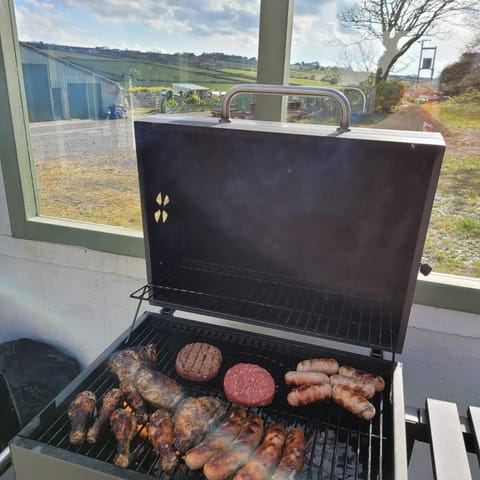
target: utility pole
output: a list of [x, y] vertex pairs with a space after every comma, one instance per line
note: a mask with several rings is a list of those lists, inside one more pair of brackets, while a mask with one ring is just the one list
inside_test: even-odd
[[[421, 47], [416, 82], [416, 86], [418, 86], [420, 75], [420, 70], [430, 70], [430, 83], [432, 84], [433, 80], [435, 61], [436, 57], [436, 53], [437, 47], [425, 47], [424, 43], [431, 40], [423, 40], [419, 43], [421, 43]], [[426, 57], [424, 54], [425, 51], [432, 52], [432, 50], [434, 54], [430, 53], [431, 56]]]

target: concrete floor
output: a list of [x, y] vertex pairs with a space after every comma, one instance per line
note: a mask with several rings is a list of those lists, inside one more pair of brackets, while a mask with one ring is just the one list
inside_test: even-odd
[[0, 476], [1, 480], [14, 480], [15, 478], [14, 472], [12, 467], [10, 467], [5, 473]]
[[[405, 397], [406, 405], [417, 407], [425, 407], [425, 401], [426, 397], [454, 402], [458, 405], [459, 415], [466, 416], [468, 405], [480, 406], [480, 378], [478, 372], [478, 366], [480, 362], [480, 339], [429, 331], [422, 329], [409, 327], [403, 353], [399, 357], [399, 361], [403, 362]], [[430, 446], [422, 443], [416, 443], [409, 467], [409, 479], [414, 480], [424, 480], [434, 478], [431, 464]], [[480, 480], [480, 469], [477, 457], [471, 453], [469, 457], [473, 480]]]

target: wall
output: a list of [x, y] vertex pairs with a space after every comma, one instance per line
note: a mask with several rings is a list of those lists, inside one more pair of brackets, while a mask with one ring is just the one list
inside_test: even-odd
[[88, 364], [125, 329], [130, 325], [137, 305], [136, 301], [129, 298], [129, 294], [146, 282], [145, 263], [142, 259], [102, 253], [81, 248], [12, 238], [2, 177], [0, 171], [0, 342], [26, 336], [48, 342], [75, 356], [84, 365]]

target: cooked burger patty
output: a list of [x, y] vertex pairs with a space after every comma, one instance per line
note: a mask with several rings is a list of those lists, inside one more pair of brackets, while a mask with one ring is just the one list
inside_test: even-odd
[[222, 362], [222, 352], [216, 347], [206, 343], [197, 342], [185, 345], [177, 354], [176, 363], [175, 367], [178, 374], [183, 378], [193, 381], [207, 381], [212, 379], [217, 376]]
[[275, 391], [275, 384], [274, 380], [268, 371], [256, 364], [244, 363], [238, 363], [227, 370], [224, 379], [224, 390], [228, 400], [238, 405], [245, 406], [264, 406], [270, 404], [273, 399]]

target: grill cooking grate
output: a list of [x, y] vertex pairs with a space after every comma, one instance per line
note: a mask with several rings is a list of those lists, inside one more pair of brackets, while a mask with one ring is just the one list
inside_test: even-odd
[[132, 297], [148, 301], [153, 304], [175, 307], [213, 314], [267, 326], [280, 326], [285, 330], [326, 338], [388, 351], [392, 351], [395, 343], [393, 332], [391, 307], [387, 307], [381, 302], [358, 293], [344, 292], [338, 289], [303, 283], [299, 287], [299, 281], [288, 277], [204, 262], [182, 260], [174, 265], [163, 265], [159, 276], [154, 283], [147, 285], [133, 293]]
[[[386, 371], [378, 371], [379, 362], [361, 358], [355, 366], [367, 369], [383, 375], [387, 384], [384, 394], [377, 394], [373, 401], [378, 413], [372, 422], [361, 421], [331, 401], [314, 406], [292, 409], [286, 402], [286, 389], [282, 380], [284, 373], [294, 367], [299, 360], [319, 355], [319, 349], [312, 347], [231, 330], [223, 327], [205, 327], [177, 318], [151, 314], [130, 335], [129, 346], [144, 345], [153, 342], [157, 345], [158, 359], [155, 368], [180, 381], [190, 395], [215, 395], [225, 400], [221, 381], [226, 369], [239, 361], [257, 363], [268, 369], [276, 380], [277, 390], [272, 405], [258, 409], [250, 409], [261, 414], [267, 427], [272, 422], [281, 422], [288, 427], [297, 426], [303, 429], [307, 440], [307, 459], [300, 479], [384, 479], [384, 464], [389, 465], [392, 446], [389, 436], [391, 431], [391, 408], [388, 401], [387, 393], [390, 389], [388, 362], [381, 363]], [[71, 399], [80, 391], [88, 389], [96, 393], [99, 405], [103, 395], [111, 388], [118, 385], [117, 378], [108, 370], [106, 357], [99, 366], [85, 378], [55, 411], [50, 411], [48, 415], [40, 415], [40, 422], [30, 438], [53, 447], [111, 464], [116, 451], [115, 441], [110, 432], [104, 432], [95, 445], [85, 444], [77, 448], [68, 443], [70, 425], [66, 410]], [[220, 375], [210, 382], [202, 383], [189, 382], [177, 377], [174, 366], [176, 354], [182, 345], [192, 341], [206, 341], [218, 346], [225, 355]], [[145, 428], [141, 428], [134, 440], [132, 446], [132, 461], [128, 469], [163, 480], [176, 478], [202, 479], [204, 474], [189, 471], [183, 464], [170, 474], [162, 472], [156, 462], [156, 458], [147, 440]], [[352, 363], [352, 359], [343, 352], [334, 352], [340, 363]], [[121, 477], [124, 470], [113, 466], [116, 475]], [[51, 417], [51, 423], [43, 419], [47, 416]]]

